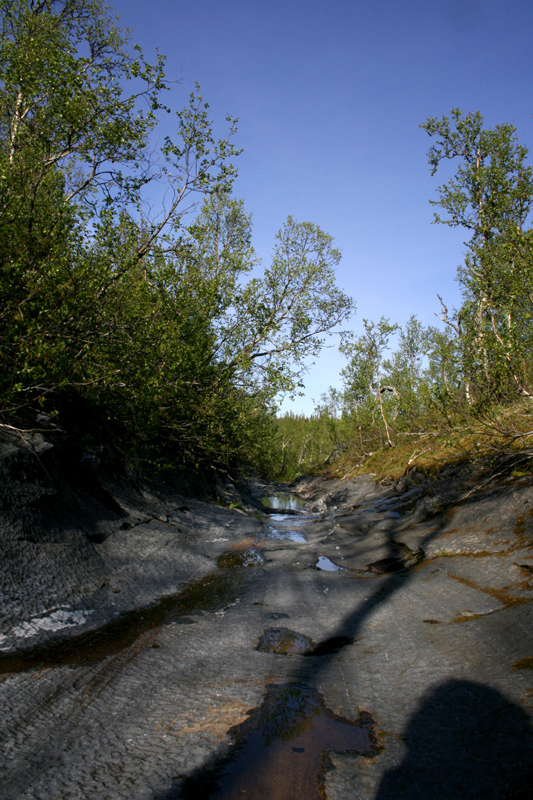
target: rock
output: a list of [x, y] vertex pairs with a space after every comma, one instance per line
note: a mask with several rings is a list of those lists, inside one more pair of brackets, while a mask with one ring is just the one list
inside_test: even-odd
[[262, 635], [256, 648], [260, 652], [287, 655], [303, 655], [313, 650], [314, 644], [312, 640], [308, 637], [286, 628], [268, 628]]

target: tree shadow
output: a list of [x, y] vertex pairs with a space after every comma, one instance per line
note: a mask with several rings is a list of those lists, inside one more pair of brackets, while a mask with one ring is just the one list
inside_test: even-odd
[[[324, 640], [318, 642], [313, 651], [307, 654], [307, 658], [301, 660], [298, 666], [292, 672], [290, 678], [293, 682], [306, 684], [315, 682], [321, 672], [325, 671], [333, 660], [360, 635], [362, 627], [375, 611], [382, 607], [397, 593], [403, 591], [413, 578], [416, 566], [423, 561], [424, 557], [411, 560], [408, 566], [398, 566], [399, 538], [402, 534], [396, 529], [395, 521], [391, 520], [388, 534], [388, 543], [389, 555], [378, 563], [393, 562], [390, 572], [375, 573], [373, 577], [360, 578], [376, 581], [377, 585], [375, 591], [341, 619], [336, 629]], [[420, 553], [423, 554], [424, 549], [431, 540], [436, 537], [447, 524], [448, 520], [443, 514], [439, 519], [435, 519], [432, 526], [420, 544]]]
[[[406, 735], [409, 749], [405, 761], [396, 769], [386, 774], [380, 785], [376, 800], [471, 800], [478, 798], [493, 800], [533, 800], [533, 730], [525, 713], [494, 689], [466, 681], [451, 680], [422, 700], [418, 711], [414, 714]], [[376, 588], [367, 598], [343, 617], [335, 630], [298, 661], [287, 676], [284, 689], [303, 694], [313, 692], [320, 676], [345, 648], [353, 644], [366, 621], [412, 581], [416, 563], [389, 574], [375, 575]], [[252, 762], [240, 758], [246, 738], [247, 722], [231, 731], [234, 743], [226, 752], [216, 754], [189, 776], [184, 776], [170, 791], [156, 795], [157, 800], [202, 800], [210, 798], [232, 798], [231, 792], [220, 791], [220, 780], [232, 770], [234, 784], [247, 772], [251, 788], [257, 768], [268, 769], [271, 758], [267, 747]], [[421, 550], [450, 522], [444, 513], [430, 523]], [[390, 559], [397, 563], [400, 532], [391, 519], [389, 538]], [[326, 751], [340, 749], [324, 740], [322, 768], [315, 780], [320, 782], [327, 767]], [[284, 795], [283, 791], [275, 797], [289, 796], [308, 800], [309, 794]], [[255, 793], [244, 795], [259, 800], [273, 795]], [[370, 716], [367, 722], [372, 737], [372, 721]], [[268, 687], [263, 705], [268, 704]], [[364, 752], [354, 747], [353, 752]]]
[[450, 800], [455, 797], [464, 800], [531, 800], [533, 796], [533, 729], [526, 713], [495, 689], [466, 680], [449, 680], [433, 689], [423, 697], [408, 724], [403, 737], [407, 750], [402, 764], [384, 774], [375, 800]]
[[[208, 800], [213, 797], [219, 800], [234, 800], [238, 786], [245, 787], [238, 796], [255, 799], [293, 797], [297, 800], [311, 800], [315, 797], [308, 788], [296, 790], [286, 782], [279, 782], [280, 770], [273, 757], [274, 749], [271, 741], [269, 747], [254, 747], [253, 758], [247, 748], [250, 738], [250, 729], [262, 728], [261, 723], [251, 727], [247, 721], [229, 731], [234, 741], [227, 751], [214, 754], [199, 768], [187, 776], [181, 776], [171, 789], [154, 796], [154, 800]], [[330, 636], [316, 644], [312, 651], [300, 657], [282, 687], [267, 687], [264, 701], [261, 707], [250, 712], [253, 718], [261, 719], [262, 713], [272, 711], [269, 699], [279, 688], [295, 697], [319, 697], [315, 688], [321, 673], [355, 640], [363, 625], [373, 612], [387, 603], [396, 592], [403, 590], [412, 578], [413, 568], [407, 568], [400, 572], [376, 576], [377, 587], [363, 602], [344, 616]], [[328, 763], [326, 755], [328, 751], [351, 751], [355, 753], [375, 752], [374, 743], [373, 720], [367, 713], [364, 723], [369, 733], [369, 743], [361, 747], [339, 746], [336, 737], [328, 730], [320, 743], [315, 742], [314, 748], [323, 753], [317, 771], [309, 764], [313, 786], [320, 797], [320, 786]], [[259, 773], [269, 772], [277, 781], [276, 789], [259, 790], [255, 779]], [[313, 727], [313, 703], [302, 715], [302, 725]], [[391, 555], [396, 552], [395, 527], [392, 521], [389, 535]], [[436, 535], [445, 521], [439, 520], [425, 538], [423, 544]], [[282, 733], [272, 738], [278, 743], [287, 739], [288, 731], [281, 725]], [[288, 762], [283, 771], [288, 779], [294, 767]], [[363, 725], [361, 718], [354, 722], [339, 720], [358, 727]], [[334, 717], [330, 711], [324, 707], [326, 716]], [[293, 752], [299, 752], [301, 748], [297, 745]], [[295, 738], [290, 744], [299, 745]]]

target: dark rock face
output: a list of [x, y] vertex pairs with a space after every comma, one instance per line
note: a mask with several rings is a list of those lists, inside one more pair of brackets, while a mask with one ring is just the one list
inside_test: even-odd
[[90, 472], [80, 463], [77, 471], [67, 462], [75, 482], [66, 481], [64, 470], [59, 469], [55, 446], [40, 434], [25, 434], [23, 438], [14, 432], [2, 430], [0, 437], [0, 543], [3, 567], [0, 588], [3, 599], [0, 611], [2, 621], [24, 619], [50, 606], [76, 602], [87, 593], [96, 591], [106, 576], [105, 566], [93, 544], [121, 525], [126, 516], [117, 503], [103, 489], [92, 497], [86, 487], [93, 480]]
[[66, 543], [72, 536], [72, 531], [77, 528], [91, 541], [102, 541], [128, 519], [129, 515], [108, 487], [104, 486], [98, 475], [98, 458], [72, 450], [56, 433], [56, 443], [44, 438], [41, 433], [18, 434], [3, 430], [0, 434], [0, 475], [2, 482], [0, 493], [0, 512], [2, 516], [2, 535], [6, 538], [32, 542]]
[[[0, 575], [0, 649], [18, 648], [40, 643], [58, 631], [63, 635], [73, 633], [79, 626], [102, 624], [119, 612], [149, 604], [162, 593], [177, 591], [184, 580], [202, 576], [213, 566], [196, 544], [193, 532], [205, 513], [206, 505], [192, 501], [201, 512], [196, 517], [191, 511], [191, 502], [167, 485], [161, 485], [156, 492], [143, 485], [111, 450], [102, 457], [74, 446], [63, 431], [51, 429], [46, 433], [18, 431], [4, 426], [0, 430], [0, 549], [2, 560]], [[206, 521], [206, 531], [212, 523], [214, 538], [235, 515], [229, 511], [211, 506]], [[260, 524], [255, 520], [242, 525], [255, 528]]]

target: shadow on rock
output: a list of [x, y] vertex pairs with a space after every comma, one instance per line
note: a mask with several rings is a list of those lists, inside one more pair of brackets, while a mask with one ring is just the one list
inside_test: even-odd
[[[497, 691], [468, 681], [453, 680], [444, 684], [422, 698], [405, 734], [407, 755], [399, 767], [385, 774], [374, 800], [533, 800], [533, 730], [525, 713]], [[260, 735], [262, 728], [258, 721], [266, 714], [271, 719], [284, 719], [278, 703], [287, 696], [298, 705], [302, 697], [311, 700], [311, 717], [313, 723], [318, 694], [316, 687], [320, 678], [339, 654], [355, 642], [367, 620], [376, 612], [386, 606], [395, 594], [405, 592], [413, 577], [418, 558], [414, 558], [399, 570], [388, 570], [378, 575], [375, 590], [353, 609], [349, 610], [329, 637], [317, 643], [296, 662], [285, 685], [268, 689], [263, 705], [251, 715], [250, 723], [229, 731], [235, 743], [226, 751], [214, 756], [192, 774], [176, 776], [176, 783], [165, 793], [154, 796], [159, 800], [215, 800], [292, 798], [306, 800], [323, 795], [322, 777], [327, 767], [327, 751], [366, 752], [361, 745], [340, 743], [330, 737], [313, 739], [313, 748], [294, 739], [279, 745], [280, 762], [274, 758], [276, 748], [265, 745]], [[312, 781], [297, 788], [280, 783], [261, 791], [255, 776], [288, 776], [296, 781], [296, 760], [302, 760], [304, 772]], [[446, 527], [448, 519], [440, 513], [420, 543], [420, 553]], [[389, 559], [398, 556], [395, 521], [391, 520], [389, 530], [383, 531], [388, 539]], [[311, 748], [320, 761], [320, 768], [312, 767], [307, 757]], [[344, 724], [364, 728], [364, 720], [340, 720]], [[274, 629], [279, 636], [288, 629]], [[371, 742], [376, 752], [380, 742]], [[330, 721], [331, 714], [326, 709], [325, 716]]]
[[533, 796], [533, 730], [524, 711], [494, 689], [467, 680], [449, 680], [424, 696], [408, 724], [404, 737], [407, 753], [402, 763], [383, 777], [376, 800], [449, 800], [454, 797], [463, 800], [530, 800]]

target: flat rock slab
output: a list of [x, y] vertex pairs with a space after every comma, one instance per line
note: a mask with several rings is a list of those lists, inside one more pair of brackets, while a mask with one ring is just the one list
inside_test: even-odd
[[390, 603], [384, 604], [371, 618], [367, 624], [373, 626], [386, 623], [393, 625], [398, 616], [424, 622], [433, 622], [448, 623], [493, 613], [504, 608], [504, 603], [495, 597], [451, 576], [432, 563], [417, 569], [411, 579], [403, 581], [403, 585], [395, 594]]
[[471, 557], [473, 556], [451, 556], [434, 559], [433, 564], [446, 571], [448, 575], [469, 582], [472, 586], [477, 587], [488, 593], [499, 594], [503, 597], [533, 597], [533, 553], [529, 550], [518, 550], [508, 555]]
[[[376, 485], [371, 478], [332, 482], [314, 478], [297, 484], [305, 497], [325, 510], [301, 520], [275, 520], [276, 536], [270, 518], [194, 501], [123, 498], [128, 502], [127, 526], [118, 514], [105, 541], [87, 543], [86, 574], [83, 570], [83, 550], [69, 543], [73, 576], [78, 562], [88, 590], [60, 591], [78, 600], [68, 608], [50, 599], [61, 575], [43, 576], [36, 605], [25, 604], [31, 584], [15, 583], [21, 605], [16, 615], [12, 600], [5, 604], [4, 646], [12, 650], [14, 626], [32, 625], [50, 650], [28, 647], [24, 662], [0, 662], [1, 737], [0, 780], [2, 800], [173, 800], [232, 799], [231, 786], [249, 791], [256, 773], [266, 787], [275, 772], [275, 792], [251, 795], [256, 800], [327, 798], [331, 800], [527, 799], [533, 780], [533, 608], [530, 595], [533, 581], [531, 487], [505, 487], [439, 511], [439, 504], [419, 505], [438, 491], [430, 486], [401, 489]], [[371, 571], [378, 561], [404, 558], [399, 572]], [[349, 569], [333, 572], [316, 568], [320, 554]], [[237, 752], [248, 754], [238, 775], [230, 767]], [[292, 794], [297, 775], [305, 776], [305, 794]], [[282, 531], [301, 530], [307, 541], [293, 542]], [[65, 623], [60, 643], [47, 623]], [[407, 556], [422, 548], [426, 558], [418, 563]], [[58, 541], [31, 545], [43, 554]], [[218, 776], [227, 794], [215, 793], [213, 778]], [[219, 486], [219, 496], [237, 497]], [[95, 639], [77, 636], [86, 629]], [[471, 490], [460, 486], [454, 496]]]

